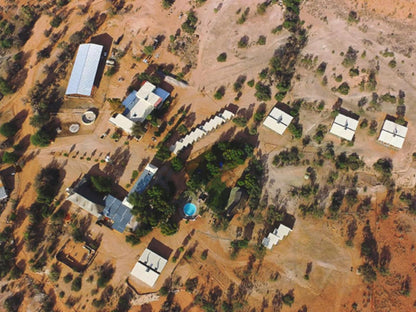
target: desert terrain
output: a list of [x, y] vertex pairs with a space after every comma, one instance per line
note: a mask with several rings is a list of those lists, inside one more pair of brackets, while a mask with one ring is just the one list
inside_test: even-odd
[[[416, 224], [415, 203], [416, 163], [414, 154], [416, 115], [413, 104], [416, 99], [415, 56], [416, 4], [409, 0], [389, 1], [334, 0], [300, 1], [297, 27], [282, 27], [288, 20], [288, 1], [143, 1], [123, 0], [56, 1], [0, 0], [0, 22], [6, 20], [15, 25], [13, 44], [7, 47], [7, 24], [1, 24], [0, 75], [14, 90], [0, 99], [0, 126], [12, 121], [19, 127], [12, 137], [2, 135], [2, 180], [13, 180], [8, 202], [2, 208], [0, 217], [1, 249], [11, 245], [13, 274], [6, 271], [0, 280], [0, 311], [369, 311], [412, 311], [416, 306]], [[187, 192], [194, 169], [217, 142], [234, 141], [253, 145], [254, 154], [219, 177], [228, 189], [239, 185], [254, 158], [265, 168], [255, 179], [260, 187], [255, 210], [250, 204], [252, 194], [224, 228], [215, 227], [219, 215], [209, 207], [210, 199], [200, 207], [200, 214], [194, 221], [178, 220], [178, 231], [172, 235], [164, 235], [161, 227], [155, 227], [135, 245], [127, 243], [128, 229], [121, 233], [96, 223], [97, 219], [66, 200], [68, 189], [85, 174], [110, 177], [114, 184], [112, 193], [120, 199], [125, 197], [146, 164], [155, 162], [159, 168], [152, 184], [174, 185], [173, 203]], [[160, 84], [171, 92], [170, 104], [162, 115], [147, 123], [147, 133], [139, 140], [127, 136], [115, 137], [117, 129], [108, 121], [115, 111], [107, 99], [123, 99], [140, 82], [142, 73], [159, 78]], [[95, 42], [104, 36], [109, 57], [116, 59], [115, 73], [108, 74], [109, 67], [105, 67], [94, 96], [87, 98], [64, 98], [76, 51], [73, 35], [86, 27], [88, 36], [82, 42]], [[178, 130], [179, 123], [188, 131], [231, 104], [238, 108], [236, 117], [194, 143], [183, 158], [183, 170], [172, 170], [174, 155], [161, 159], [157, 157], [162, 145], [168, 147], [184, 134]], [[155, 238], [173, 251], [153, 288], [129, 274], [143, 252]], [[301, 139], [288, 130], [281, 136], [256, 121], [256, 112], [264, 118], [279, 101], [293, 109], [300, 102], [295, 118], [302, 128]], [[394, 149], [379, 143], [377, 138], [387, 114], [407, 121], [408, 132], [402, 149]], [[47, 166], [59, 169], [57, 191], [46, 212], [36, 210], [38, 173]], [[359, 115], [361, 121], [352, 143], [344, 141], [329, 132], [335, 114], [341, 108]], [[270, 250], [262, 247], [261, 242], [276, 225], [280, 215], [290, 215], [295, 221], [291, 233]], [[289, 85], [281, 99], [270, 61], [275, 55], [292, 62]], [[80, 273], [56, 259], [60, 249], [74, 255], [86, 268]], [[35, 146], [31, 137], [46, 126], [48, 131], [63, 130], [45, 146]], [[357, 169], [339, 168], [337, 155], [357, 153], [361, 163]], [[282, 164], [274, 160], [292, 147], [296, 148], [298, 160]], [[186, 33], [182, 26], [192, 10], [197, 18], [194, 33]], [[93, 125], [82, 124], [82, 114], [90, 108], [99, 113]], [[271, 97], [261, 100], [254, 85], [258, 82], [270, 87]], [[49, 120], [37, 128], [32, 118], [43, 110], [46, 104]], [[294, 38], [305, 38], [304, 43], [297, 45], [293, 57], [285, 59], [279, 51], [289, 52]], [[31, 248], [31, 232], [38, 217], [38, 246]], [[392, 165], [386, 174], [373, 166], [380, 158]], [[157, 37], [158, 43], [146, 64], [145, 51]], [[83, 246], [86, 241], [97, 249], [90, 260]], [[335, 215], [331, 211], [336, 193], [343, 193]], [[186, 83], [180, 86], [162, 80], [165, 75]], [[4, 153], [17, 153], [18, 159], [12, 162], [5, 161]], [[70, 134], [68, 126], [74, 123], [81, 125], [78, 133]], [[316, 187], [315, 193], [304, 195], [303, 188]], [[25, 40], [18, 36], [19, 27], [29, 34]], [[348, 84], [348, 92], [340, 92], [341, 83]], [[53, 219], [59, 210], [65, 212], [61, 219]], [[247, 243], [243, 248], [233, 248], [236, 242]], [[344, 61], [352, 48], [353, 61]], [[226, 61], [217, 60], [222, 53], [226, 54]], [[313, 207], [314, 213], [305, 212], [307, 206]], [[84, 237], [75, 243], [79, 231]]]

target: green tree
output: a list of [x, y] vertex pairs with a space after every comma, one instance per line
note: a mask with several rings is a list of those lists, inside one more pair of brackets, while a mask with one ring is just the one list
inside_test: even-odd
[[101, 176], [91, 176], [91, 179], [90, 177], [93, 186], [98, 192], [103, 193], [110, 193], [112, 189], [113, 185], [113, 182], [111, 177]]
[[14, 91], [12, 87], [7, 80], [1, 77], [0, 78], [0, 93], [3, 93], [1, 94], [6, 95], [14, 93]]
[[82, 286], [82, 278], [81, 276], [77, 276], [73, 281], [71, 285], [71, 290], [77, 292], [81, 290]]
[[225, 62], [227, 58], [227, 55], [224, 51], [223, 53], [219, 54], [217, 58], [217, 61], [220, 62]]
[[51, 134], [46, 131], [45, 129], [41, 128], [34, 134], [30, 137], [30, 140], [33, 145], [41, 147], [44, 147], [49, 145], [52, 139], [52, 138]]
[[16, 153], [12, 152], [7, 152], [7, 151], [3, 153], [2, 158], [2, 162], [5, 163], [11, 164], [16, 163], [19, 158], [19, 157]]
[[4, 123], [0, 128], [0, 132], [3, 136], [8, 137], [14, 137], [18, 130], [19, 130], [14, 122], [6, 122], [8, 123]]
[[177, 158], [179, 157], [174, 157], [171, 162], [171, 166], [174, 171], [178, 172], [182, 170], [184, 166], [184, 164], [182, 160], [183, 159]]

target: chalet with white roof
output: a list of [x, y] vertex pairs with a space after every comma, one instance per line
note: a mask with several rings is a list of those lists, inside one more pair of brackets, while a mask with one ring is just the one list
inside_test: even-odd
[[353, 118], [346, 115], [340, 112], [336, 117], [334, 121], [330, 130], [330, 134], [331, 133], [343, 139], [350, 141], [352, 140], [355, 134], [358, 124], [358, 119]]
[[293, 119], [291, 115], [276, 107], [274, 107], [270, 113], [266, 118], [263, 123], [263, 125], [275, 132], [281, 135], [282, 135]]
[[149, 286], [153, 288], [162, 271], [166, 265], [168, 260], [164, 258], [158, 254], [147, 248], [146, 248], [136, 264], [130, 274], [134, 277], [140, 280]]
[[404, 143], [408, 129], [407, 126], [399, 124], [390, 120], [386, 118], [384, 122], [383, 126], [378, 139], [381, 143], [391, 146], [398, 149], [401, 149]]

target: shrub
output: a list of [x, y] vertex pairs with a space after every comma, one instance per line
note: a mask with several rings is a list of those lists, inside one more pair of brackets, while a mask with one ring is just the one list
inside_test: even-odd
[[263, 101], [267, 101], [271, 99], [271, 90], [269, 86], [265, 85], [260, 82], [257, 82], [255, 88], [256, 90], [255, 95], [258, 100]]
[[244, 117], [236, 117], [232, 120], [237, 126], [241, 127], [245, 127], [247, 124], [247, 119]]
[[327, 63], [325, 62], [321, 62], [316, 71], [319, 75], [323, 75], [325, 72], [327, 65]]
[[281, 31], [282, 31], [283, 28], [282, 25], [278, 25], [277, 27], [273, 28], [271, 32], [273, 33], [271, 34], [275, 34]]
[[286, 305], [291, 306], [294, 302], [294, 296], [291, 294], [287, 294], [282, 297], [283, 304], [284, 303]]
[[338, 92], [344, 95], [347, 95], [349, 92], [350, 88], [347, 82], [343, 82], [336, 90]]
[[11, 122], [6, 122], [8, 123], [4, 123], [0, 128], [0, 132], [3, 136], [8, 137], [13, 137], [17, 133], [18, 129], [15, 123]]
[[246, 21], [250, 8], [247, 7], [241, 15], [237, 21], [237, 24], [242, 24]]
[[0, 77], [0, 92], [4, 94], [4, 95], [11, 94], [14, 92], [14, 91], [11, 85], [10, 87], [9, 81]]
[[249, 87], [253, 87], [255, 82], [254, 79], [252, 79], [248, 81], [247, 84]]
[[351, 77], [355, 77], [359, 75], [359, 69], [354, 67], [352, 67], [349, 71], [350, 78]]
[[62, 19], [60, 16], [56, 16], [51, 20], [50, 25], [55, 28], [59, 27], [60, 23], [61, 25]]
[[249, 41], [249, 37], [245, 35], [246, 36], [241, 37], [237, 45], [239, 49], [240, 48], [246, 48], [248, 45]]
[[368, 283], [372, 283], [372, 282], [376, 281], [377, 277], [377, 273], [376, 272], [370, 264], [366, 263], [360, 266], [359, 265], [358, 272], [363, 276], [363, 280]]
[[222, 99], [225, 94], [225, 87], [221, 86], [221, 87], [217, 89], [216, 93], [214, 94], [214, 98], [218, 100]]
[[225, 62], [227, 58], [227, 54], [224, 52], [220, 54], [219, 54], [217, 58], [217, 62]]
[[350, 45], [345, 55], [344, 59], [342, 63], [345, 67], [350, 67], [354, 66], [355, 63], [357, 58], [358, 51], [353, 49]]
[[265, 45], [266, 43], [266, 37], [262, 35], [260, 35], [257, 41], [257, 44], [260, 45]]
[[182, 30], [189, 34], [193, 34], [195, 32], [196, 28], [196, 24], [198, 21], [198, 19], [193, 11], [189, 11], [187, 15], [187, 19], [181, 26]]
[[72, 281], [73, 277], [74, 276], [70, 273], [66, 274], [68, 275], [65, 275], [63, 279], [65, 283], [68, 283]]
[[162, 0], [162, 6], [164, 9], [168, 9], [174, 4], [175, 0]]
[[300, 123], [296, 122], [292, 122], [288, 127], [288, 129], [295, 138], [301, 138], [302, 136], [303, 131], [303, 127]]
[[373, 168], [378, 172], [387, 177], [391, 176], [391, 172], [393, 168], [393, 165], [391, 159], [383, 158], [385, 159], [378, 159], [376, 163], [373, 164]]
[[391, 60], [388, 64], [389, 67], [394, 68], [396, 67], [397, 63], [395, 59]]
[[81, 276], [79, 276], [75, 278], [72, 283], [71, 288], [72, 291], [76, 291], [77, 292], [81, 290], [82, 286], [82, 280]]

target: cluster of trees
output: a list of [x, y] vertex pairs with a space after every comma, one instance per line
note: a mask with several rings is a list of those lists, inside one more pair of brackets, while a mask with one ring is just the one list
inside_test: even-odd
[[244, 163], [246, 159], [252, 155], [254, 147], [247, 143], [236, 141], [231, 141], [229, 142], [221, 142], [217, 143], [207, 152], [203, 156], [197, 168], [190, 174], [190, 178], [186, 185], [192, 190], [197, 190], [208, 184], [213, 178], [220, 176], [225, 171], [236, 167]]
[[194, 11], [189, 11], [187, 14], [187, 18], [185, 22], [181, 25], [182, 30], [189, 34], [193, 34], [196, 30], [196, 25], [198, 21], [198, 19]]
[[13, 228], [9, 226], [4, 228], [4, 229], [0, 234], [0, 279], [4, 278], [9, 272], [12, 279], [18, 278], [22, 273], [15, 263], [16, 251], [16, 247], [14, 242], [13, 233]]
[[132, 213], [136, 216], [138, 221], [140, 224], [136, 231], [126, 237], [126, 241], [132, 244], [138, 244], [141, 237], [147, 234], [155, 227], [161, 227], [161, 232], [165, 235], [171, 235], [177, 232], [179, 226], [171, 219], [176, 210], [171, 201], [174, 195], [172, 192], [166, 190], [159, 185], [155, 185], [144, 192], [140, 194], [134, 191], [129, 197], [129, 201], [133, 206]]
[[263, 176], [264, 168], [262, 162], [256, 158], [252, 158], [248, 166], [243, 173], [242, 177], [238, 180], [237, 185], [244, 188], [247, 192], [249, 196], [249, 205], [252, 210], [254, 210], [258, 208], [263, 186]]
[[284, 150], [279, 153], [279, 154], [274, 156], [273, 161], [273, 165], [280, 167], [290, 165], [298, 165], [302, 157], [297, 147], [294, 146], [289, 149]]

